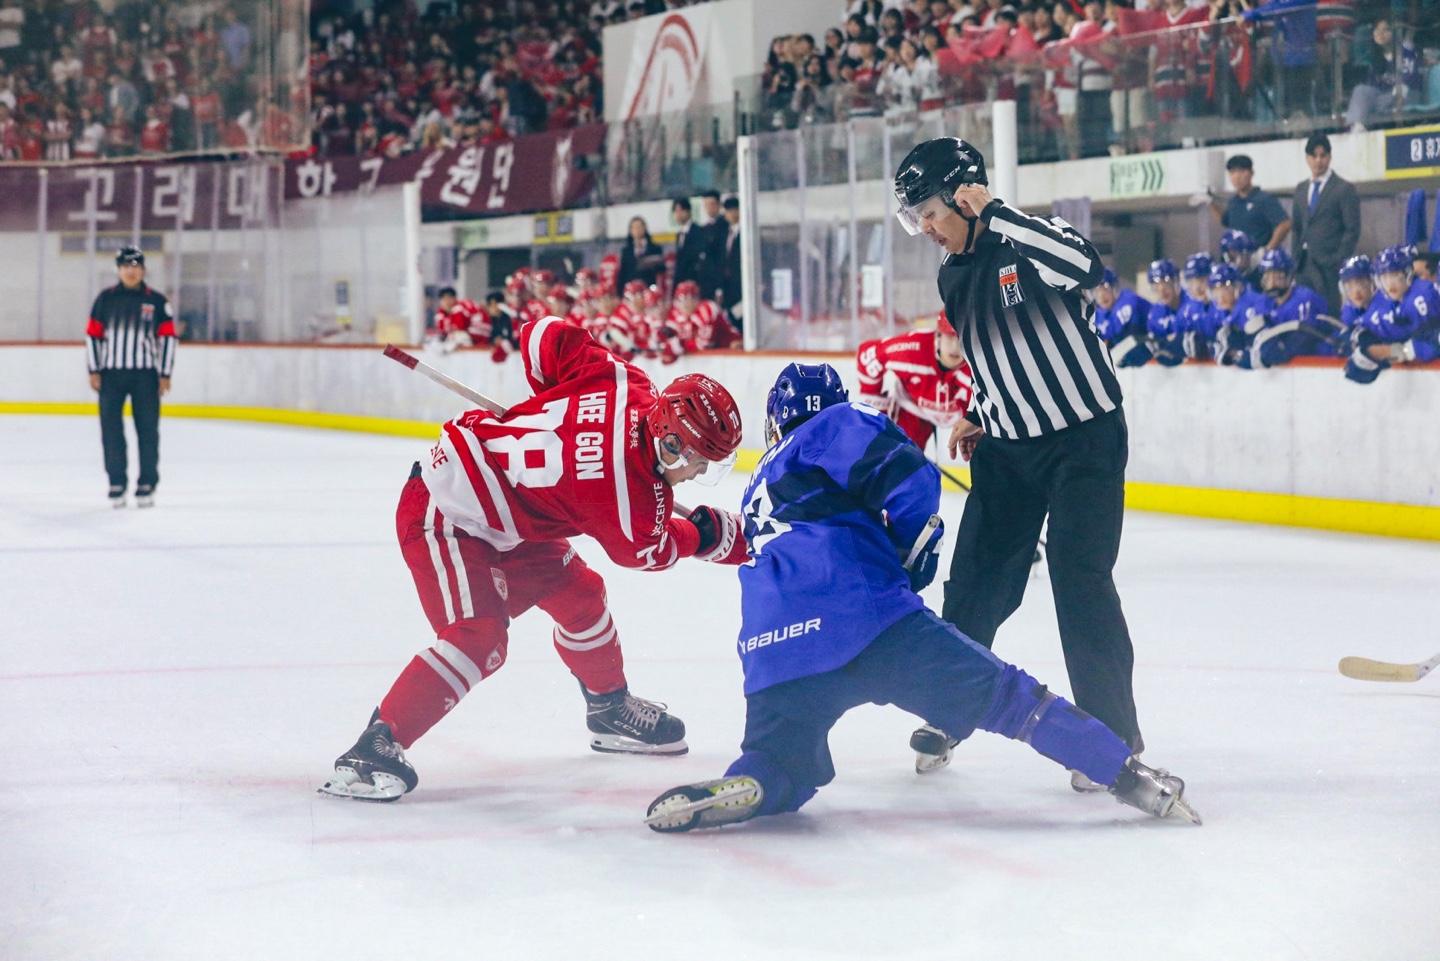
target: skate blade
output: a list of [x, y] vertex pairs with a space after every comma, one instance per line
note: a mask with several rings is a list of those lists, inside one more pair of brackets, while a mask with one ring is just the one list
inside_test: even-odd
[[385, 802], [397, 800], [406, 792], [406, 785], [400, 778], [384, 773], [377, 773], [372, 776], [374, 784], [363, 781], [352, 768], [337, 769], [335, 776], [318, 788], [316, 792], [329, 796], [368, 801]]
[[698, 826], [702, 812], [716, 808], [745, 807], [757, 804], [759, 799], [758, 784], [749, 778], [743, 778], [736, 783], [700, 799], [692, 799], [681, 791], [667, 795], [654, 802], [644, 821], [654, 830], [661, 832], [684, 832]]
[[1199, 814], [1181, 797], [1176, 797], [1166, 818], [1179, 818], [1199, 826], [1203, 823]]
[[1070, 783], [1072, 790], [1078, 793], [1092, 793], [1107, 792], [1109, 788], [1092, 780], [1082, 772], [1070, 770], [1071, 778]]
[[683, 740], [662, 744], [651, 744], [621, 735], [599, 734], [592, 734], [590, 745], [595, 752], [617, 754], [633, 754], [659, 756], [680, 756], [688, 753], [688, 744]]
[[137, 508], [142, 509], [153, 508], [155, 503], [153, 498], [142, 498], [137, 496], [135, 502]]
[[948, 749], [942, 754], [938, 755], [921, 752], [916, 752], [915, 761], [915, 770], [918, 775], [924, 775], [936, 772], [948, 766], [952, 758], [953, 752]]

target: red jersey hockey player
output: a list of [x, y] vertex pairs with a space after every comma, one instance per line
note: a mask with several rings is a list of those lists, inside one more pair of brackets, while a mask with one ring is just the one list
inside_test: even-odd
[[693, 281], [683, 281], [675, 288], [675, 300], [668, 317], [668, 324], [676, 330], [686, 352], [714, 349], [724, 349], [732, 346], [741, 338], [720, 306], [713, 301], [701, 299], [699, 284]]
[[444, 287], [439, 292], [434, 322], [437, 339], [447, 352], [463, 346], [483, 346], [489, 343], [491, 328], [489, 315], [482, 306], [471, 300], [459, 298], [454, 287]]
[[943, 312], [938, 316], [937, 329], [910, 332], [886, 339], [862, 342], [857, 354], [859, 400], [888, 413], [898, 426], [923, 450], [937, 428], [951, 428], [967, 413], [973, 391], [971, 371], [963, 356], [959, 339], [953, 326]]
[[410, 661], [378, 706], [359, 742], [337, 760], [324, 794], [389, 801], [414, 788], [418, 778], [402, 753], [506, 660], [510, 620], [537, 606], [554, 620], [553, 645], [584, 691], [592, 748], [600, 752], [685, 754], [684, 724], [661, 705], [635, 697], [627, 689], [619, 642], [601, 577], [577, 555], [567, 539], [581, 534], [594, 538], [613, 561], [626, 568], [661, 572], [686, 557], [736, 565], [746, 557], [738, 516], [703, 506], [687, 517], [672, 517], [672, 485], [703, 475], [716, 481], [730, 468], [742, 434], [736, 402], [720, 384], [698, 373], [679, 378], [658, 394], [645, 373], [612, 357], [583, 331], [551, 316], [522, 329], [520, 353], [534, 395], [500, 416], [474, 409], [443, 425], [439, 440], [413, 469], [395, 514], [400, 546], [437, 639]]

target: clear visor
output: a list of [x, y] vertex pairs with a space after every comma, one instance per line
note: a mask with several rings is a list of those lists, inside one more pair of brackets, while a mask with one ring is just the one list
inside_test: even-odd
[[922, 233], [922, 222], [932, 218], [945, 207], [945, 202], [942, 194], [935, 194], [916, 205], [910, 206], [902, 204], [896, 212], [896, 216], [908, 235], [916, 236]]
[[692, 448], [682, 444], [678, 436], [669, 433], [663, 440], [657, 441], [658, 448], [671, 459], [668, 463], [662, 457], [662, 462], [667, 469], [682, 469], [695, 465], [701, 465], [700, 472], [689, 479], [708, 487], [716, 486], [729, 475], [736, 461], [737, 453], [733, 451], [721, 460], [710, 460]]
[[1345, 297], [1353, 303], [1360, 301], [1367, 301], [1373, 294], [1374, 286], [1370, 278], [1352, 278], [1341, 281], [1341, 290]]

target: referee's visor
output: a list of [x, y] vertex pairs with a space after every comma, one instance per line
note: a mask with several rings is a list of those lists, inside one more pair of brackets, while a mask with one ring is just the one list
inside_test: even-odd
[[922, 233], [922, 224], [940, 213], [947, 206], [943, 187], [941, 192], [936, 193], [913, 205], [908, 205], [902, 202], [896, 212], [897, 218], [908, 235], [916, 236]]

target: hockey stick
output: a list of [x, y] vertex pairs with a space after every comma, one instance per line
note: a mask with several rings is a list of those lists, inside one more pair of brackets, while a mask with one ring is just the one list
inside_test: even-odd
[[[411, 370], [421, 374], [436, 383], [448, 389], [498, 417], [503, 417], [506, 413], [507, 409], [491, 398], [465, 385], [428, 364], [411, 354], [391, 344], [386, 344], [383, 355]], [[672, 501], [672, 509], [675, 513], [688, 517], [692, 512], [688, 507]]]
[[[949, 471], [938, 463], [938, 451], [939, 445], [938, 434], [935, 434], [937, 453], [936, 461], [932, 461], [943, 476], [968, 494], [973, 489], [967, 484], [957, 475]], [[1043, 552], [1048, 550], [1048, 546], [1044, 537], [1039, 537], [1037, 550], [1031, 564], [1039, 563], [1043, 558]]]
[[1402, 664], [1379, 661], [1357, 656], [1348, 656], [1341, 659], [1338, 666], [1341, 674], [1354, 679], [1389, 682], [1414, 682], [1423, 678], [1440, 664], [1440, 653], [1428, 660], [1412, 664]]

